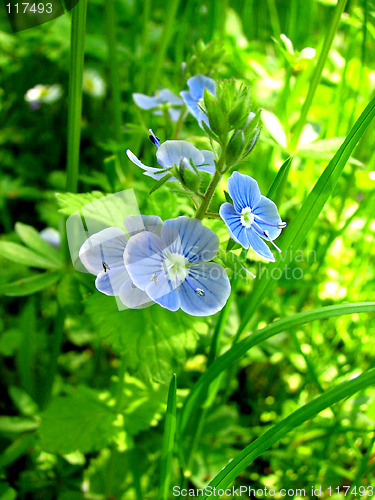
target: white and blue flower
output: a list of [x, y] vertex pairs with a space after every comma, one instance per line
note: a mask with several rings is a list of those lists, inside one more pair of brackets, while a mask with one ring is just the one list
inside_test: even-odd
[[281, 251], [273, 241], [280, 235], [281, 231], [287, 224], [281, 220], [275, 203], [266, 197], [261, 195], [259, 187], [255, 179], [249, 176], [234, 172], [228, 180], [228, 190], [234, 204], [227, 202], [220, 207], [220, 216], [226, 224], [231, 237], [246, 249], [250, 247], [260, 256], [269, 261], [275, 261], [275, 258], [267, 245], [263, 240], [270, 242], [280, 253]]
[[[159, 168], [151, 167], [145, 165], [129, 150], [127, 150], [127, 155], [132, 162], [139, 167], [144, 170], [144, 175], [148, 176], [156, 180], [159, 180], [170, 173], [170, 170], [175, 166], [182, 166], [194, 172], [193, 164], [199, 172], [205, 172], [213, 175], [215, 171], [215, 157], [213, 152], [208, 150], [200, 150], [188, 142], [181, 140], [168, 140], [162, 143], [160, 141], [150, 129], [150, 138], [157, 148], [156, 155], [156, 159], [160, 166]], [[177, 177], [171, 176], [167, 181], [178, 181]]]
[[188, 79], [187, 82], [190, 91], [181, 91], [180, 93], [189, 111], [197, 120], [200, 126], [202, 127], [202, 122], [205, 122], [208, 127], [209, 125], [208, 119], [205, 114], [201, 109], [199, 105], [203, 102], [204, 90], [206, 89], [216, 96], [216, 82], [212, 79], [203, 75], [198, 75]]
[[171, 120], [173, 122], [177, 121], [180, 115], [180, 109], [183, 104], [183, 100], [168, 89], [165, 88], [156, 93], [152, 96], [148, 96], [144, 94], [138, 93], [133, 93], [133, 99], [136, 105], [140, 108], [146, 110], [154, 110], [153, 114], [158, 115], [163, 115], [161, 108], [166, 106]]
[[223, 308], [230, 294], [230, 284], [224, 268], [218, 264], [210, 262], [217, 254], [219, 243], [217, 235], [209, 229], [203, 226], [199, 220], [183, 216], [165, 221], [161, 229], [160, 236], [148, 231], [137, 234], [130, 239], [125, 249], [124, 258], [126, 268], [133, 283], [147, 294], [150, 299], [168, 310], [175, 311], [181, 308], [186, 313], [195, 316], [207, 316], [215, 314]]
[[126, 218], [124, 222], [125, 231], [116, 227], [108, 227], [89, 237], [81, 247], [79, 253], [79, 257], [82, 263], [88, 272], [97, 276], [95, 282], [95, 286], [101, 293], [111, 296], [118, 296], [123, 304], [130, 308], [136, 308], [143, 307], [153, 304], [149, 296], [143, 291], [136, 287], [129, 276], [124, 263], [124, 252], [130, 238], [134, 235], [147, 230], [151, 234], [160, 235], [162, 220], [156, 216], [134, 215]]

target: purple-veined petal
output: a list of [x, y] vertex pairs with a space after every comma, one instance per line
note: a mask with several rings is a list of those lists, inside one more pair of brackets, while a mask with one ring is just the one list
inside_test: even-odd
[[104, 264], [110, 269], [116, 267], [120, 267], [124, 265], [123, 256], [124, 250], [128, 239], [124, 231], [115, 227], [109, 227], [90, 236], [81, 247], [79, 251], [79, 258], [86, 269], [95, 276], [104, 270]]
[[247, 238], [251, 247], [254, 251], [256, 253], [260, 256], [269, 261], [274, 262], [275, 258], [267, 245], [260, 237], [255, 231], [252, 227], [247, 229], [246, 230]]
[[143, 291], [154, 280], [156, 280], [158, 275], [163, 271], [163, 244], [160, 238], [151, 232], [144, 231], [131, 237], [128, 242], [124, 254], [124, 259], [125, 265], [130, 277], [135, 285]]
[[204, 157], [203, 153], [187, 141], [173, 140], [167, 140], [162, 144], [157, 151], [156, 155], [158, 163], [164, 168], [170, 168], [174, 165], [180, 166], [179, 165], [182, 158], [191, 159], [194, 164], [197, 165], [204, 163]]
[[156, 96], [149, 97], [149, 96], [139, 93], [133, 93], [132, 95], [135, 103], [138, 107], [142, 109], [147, 110], [153, 109], [161, 105], [162, 103], [161, 99]]
[[167, 275], [164, 271], [160, 276], [158, 280], [153, 282], [149, 283], [146, 289], [146, 292], [151, 299], [163, 307], [171, 311], [177, 311], [180, 306], [180, 302], [179, 295], [176, 289], [167, 277]]
[[199, 171], [200, 171], [208, 173], [213, 175], [214, 174], [216, 169], [215, 164], [215, 156], [213, 152], [208, 150], [201, 150], [201, 151], [204, 156], [204, 163], [201, 165], [197, 165], [198, 172]]
[[147, 307], [154, 303], [145, 292], [136, 287], [132, 282], [131, 279], [129, 279], [123, 283], [119, 291], [119, 297], [122, 303], [127, 307], [133, 309], [139, 309]]
[[245, 228], [241, 221], [241, 215], [237, 213], [232, 204], [227, 202], [222, 204], [220, 208], [219, 213], [221, 217], [226, 224], [230, 235], [236, 242], [240, 244], [246, 249], [250, 246], [246, 235]]
[[167, 251], [171, 253], [179, 253], [189, 260], [190, 263], [207, 262], [216, 257], [219, 245], [219, 240], [216, 234], [211, 230], [203, 225], [199, 220], [190, 218], [185, 216], [175, 218], [165, 221], [161, 230], [161, 238]]
[[173, 106], [182, 106], [183, 102], [183, 100], [172, 92], [172, 91], [166, 88], [161, 90], [160, 90], [158, 94], [161, 101], [169, 104]]
[[235, 209], [239, 214], [245, 207], [255, 208], [259, 203], [261, 199], [261, 195], [258, 184], [255, 180], [249, 176], [238, 173], [240, 172], [235, 171], [228, 180], [227, 184], [229, 193], [233, 201]]
[[127, 233], [131, 236], [136, 234], [142, 231], [148, 231], [158, 235], [160, 235], [160, 233], [163, 222], [161, 218], [157, 216], [153, 216], [137, 214], [135, 215], [131, 215], [125, 218], [124, 222], [124, 226]]
[[[223, 308], [230, 294], [231, 289], [229, 280], [223, 267], [218, 264], [212, 263], [203, 263], [189, 267], [189, 277], [179, 288], [180, 306], [182, 310], [188, 314], [195, 316], [207, 316], [215, 314]], [[196, 292], [197, 288], [199, 293]]]
[[111, 296], [115, 295], [115, 296], [119, 295], [120, 288], [129, 278], [128, 272], [126, 271], [125, 266], [120, 267], [115, 267], [109, 270], [103, 271], [99, 273], [95, 281], [95, 285], [98, 290], [104, 294]]
[[264, 231], [268, 231], [271, 240], [275, 239], [279, 236], [281, 232], [281, 228], [278, 227], [278, 224], [282, 222], [276, 206], [274, 202], [266, 197], [261, 195], [261, 200], [253, 210], [253, 213], [255, 217], [255, 221], [260, 227]]
[[192, 98], [197, 101], [203, 97], [205, 88], [207, 88], [212, 94], [216, 95], [216, 82], [212, 79], [203, 75], [197, 75], [188, 79], [187, 82]]

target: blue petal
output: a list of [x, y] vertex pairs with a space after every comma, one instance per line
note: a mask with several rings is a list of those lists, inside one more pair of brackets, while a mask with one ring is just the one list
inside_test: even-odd
[[148, 285], [152, 282], [155, 274], [157, 275], [163, 271], [162, 262], [163, 264], [163, 244], [160, 238], [153, 233], [145, 231], [132, 236], [129, 240], [124, 253], [124, 259], [125, 265], [130, 277], [135, 285], [142, 290], [145, 290]]
[[125, 218], [124, 223], [125, 229], [130, 236], [134, 235], [142, 231], [148, 231], [158, 235], [160, 235], [160, 233], [163, 222], [161, 218], [157, 216], [151, 216], [138, 214], [136, 215], [131, 215]]
[[253, 211], [254, 215], [256, 215], [262, 219], [255, 218], [255, 220], [260, 227], [264, 231], [268, 231], [271, 240], [275, 239], [281, 234], [281, 229], [277, 227], [277, 224], [281, 222], [277, 207], [273, 201], [264, 196], [261, 196], [261, 200]]
[[158, 163], [164, 168], [170, 168], [174, 165], [179, 166], [181, 159], [184, 158], [191, 159], [195, 165], [202, 164], [204, 161], [204, 156], [200, 151], [187, 141], [173, 140], [166, 140], [160, 147], [157, 151], [156, 155]]
[[181, 111], [179, 109], [171, 108], [167, 110], [168, 111], [170, 118], [172, 122], [177, 122], [180, 116]]
[[161, 230], [161, 238], [166, 249], [171, 253], [178, 253], [185, 256], [191, 263], [203, 262], [207, 262], [215, 258], [219, 245], [219, 240], [216, 234], [211, 230], [203, 225], [201, 221], [184, 216], [181, 216], [176, 218], [165, 221]]
[[240, 172], [235, 171], [228, 180], [228, 190], [234, 204], [235, 209], [240, 214], [243, 208], [249, 207], [253, 209], [260, 203], [261, 195], [257, 182], [252, 177], [238, 173]]
[[119, 295], [120, 289], [124, 282], [130, 279], [127, 270], [126, 272], [125, 265], [121, 267], [113, 268], [109, 270], [103, 271], [99, 273], [95, 281], [95, 285], [98, 290], [104, 294], [112, 296], [115, 295]]
[[122, 303], [127, 307], [133, 309], [138, 309], [147, 307], [153, 304], [148, 295], [143, 291], [138, 288], [132, 283], [131, 279], [129, 279], [123, 283], [119, 291], [119, 297]]
[[151, 97], [148, 96], [140, 93], [133, 93], [132, 95], [134, 101], [136, 105], [142, 109], [147, 110], [149, 110], [157, 107], [161, 105], [162, 101], [155, 96]]
[[212, 79], [203, 75], [198, 75], [188, 79], [187, 82], [192, 98], [197, 101], [203, 97], [205, 88], [207, 88], [212, 94], [216, 95], [216, 82]]
[[198, 101], [194, 100], [191, 95], [189, 91], [181, 91], [180, 94], [182, 96], [185, 103], [189, 111], [197, 120], [200, 126], [202, 127], [202, 121], [204, 121], [209, 127], [209, 122], [207, 117], [205, 114], [198, 105]]
[[258, 235], [253, 228], [247, 228], [246, 231], [247, 238], [251, 247], [254, 251], [256, 253], [260, 256], [269, 261], [274, 262], [275, 258], [267, 245]]
[[222, 204], [219, 211], [221, 217], [226, 224], [231, 237], [238, 243], [242, 245], [246, 249], [250, 246], [246, 235], [245, 228], [241, 221], [241, 215], [237, 213], [232, 204], [227, 202]]
[[213, 152], [208, 150], [203, 150], [201, 151], [204, 156], [204, 164], [202, 165], [197, 165], [198, 172], [199, 171], [200, 171], [208, 173], [213, 175], [214, 174], [216, 169], [215, 164], [215, 156]]
[[168, 279], [165, 273], [156, 281], [151, 283], [147, 286], [146, 291], [148, 295], [152, 300], [168, 310], [175, 311], [179, 310], [180, 304], [179, 295], [176, 289]]
[[126, 152], [129, 159], [136, 165], [142, 169], [148, 172], [155, 173], [155, 172], [159, 172], [161, 170], [158, 168], [150, 167], [145, 165], [128, 149]]
[[[183, 100], [168, 89], [163, 89], [161, 90], [160, 90], [158, 95], [162, 102], [168, 103], [169, 104], [173, 106], [182, 106], [183, 102]], [[178, 113], [180, 112], [177, 109]]]
[[111, 269], [114, 267], [120, 267], [124, 265], [123, 256], [124, 250], [128, 239], [124, 232], [120, 229], [115, 227], [109, 227], [89, 237], [81, 247], [79, 251], [79, 257], [82, 263], [89, 272], [96, 275], [103, 271], [103, 262]]
[[[189, 267], [189, 276], [179, 288], [180, 305], [182, 310], [188, 314], [195, 316], [207, 316], [215, 314], [223, 308], [230, 294], [231, 287], [224, 268], [218, 264], [212, 263], [204, 263]], [[203, 290], [204, 295], [199, 295], [194, 291], [197, 289]]]

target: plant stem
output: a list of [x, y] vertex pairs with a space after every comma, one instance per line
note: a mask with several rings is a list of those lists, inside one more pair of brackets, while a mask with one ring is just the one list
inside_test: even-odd
[[166, 51], [168, 47], [171, 37], [173, 33], [173, 28], [175, 24], [175, 17], [179, 3], [179, 0], [169, 0], [167, 5], [165, 9], [165, 21], [161, 35], [160, 40], [160, 45], [158, 48], [154, 66], [150, 74], [149, 86], [148, 87], [148, 92], [151, 93], [154, 91], [158, 81], [160, 72], [162, 66]]
[[[117, 54], [116, 31], [116, 19], [114, 5], [114, 0], [105, 0], [105, 10], [106, 30], [108, 49], [108, 51], [111, 98], [112, 113], [114, 125], [114, 132], [117, 144], [121, 144], [122, 140], [122, 134], [121, 129], [122, 123], [121, 100], [121, 94], [119, 76]], [[120, 149], [117, 154], [117, 156], [122, 172], [117, 171], [121, 181], [124, 180], [123, 175], [126, 169], [126, 159], [125, 150]]]
[[295, 128], [289, 148], [289, 151], [294, 152], [297, 146], [303, 129], [306, 123], [308, 113], [321, 78], [324, 67], [336, 32], [347, 0], [338, 0], [335, 9], [332, 20], [325, 38], [322, 49], [320, 53], [318, 61], [314, 71], [306, 98], [302, 108], [299, 120]]
[[205, 217], [206, 211], [208, 208], [217, 186], [220, 181], [222, 175], [217, 169], [208, 187], [203, 200], [202, 201], [199, 207], [196, 212], [195, 217], [196, 219], [201, 220]]
[[72, 9], [71, 34], [70, 71], [68, 107], [68, 131], [67, 135], [68, 139], [67, 150], [67, 191], [73, 192], [77, 192], [79, 167], [80, 138], [81, 126], [82, 98], [82, 82], [84, 62], [84, 49], [86, 26], [86, 22], [87, 0], [80, 0], [76, 6]]
[[182, 127], [184, 121], [186, 116], [186, 105], [182, 106], [180, 114], [177, 122], [176, 123], [172, 138], [174, 140], [176, 140], [178, 137]]

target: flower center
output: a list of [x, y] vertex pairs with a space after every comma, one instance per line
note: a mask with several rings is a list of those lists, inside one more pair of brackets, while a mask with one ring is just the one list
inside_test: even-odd
[[168, 279], [173, 282], [175, 281], [180, 282], [176, 285], [185, 280], [188, 272], [186, 266], [189, 262], [184, 256], [178, 253], [170, 253], [168, 252], [163, 264], [164, 269], [166, 270]]
[[250, 228], [254, 221], [254, 216], [250, 207], [246, 207], [242, 210], [241, 215], [241, 222], [244, 227], [249, 228]]

